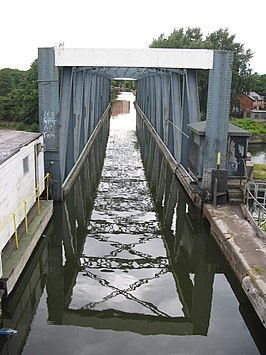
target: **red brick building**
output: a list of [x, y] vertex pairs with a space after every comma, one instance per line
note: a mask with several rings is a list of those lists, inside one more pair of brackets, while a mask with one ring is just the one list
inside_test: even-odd
[[264, 98], [265, 97], [261, 96], [255, 92], [250, 92], [249, 94], [241, 93], [238, 97], [239, 102], [240, 106], [240, 110], [258, 110], [266, 108], [266, 102], [264, 102]]

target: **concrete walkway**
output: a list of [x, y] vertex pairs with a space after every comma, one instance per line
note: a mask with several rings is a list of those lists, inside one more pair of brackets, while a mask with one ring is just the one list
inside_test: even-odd
[[209, 221], [211, 228], [211, 232], [220, 246], [229, 263], [234, 271], [252, 305], [263, 324], [266, 328], [266, 241], [259, 237], [258, 232], [254, 226], [252, 226], [244, 215], [240, 205], [235, 205], [221, 206], [215, 207], [205, 204], [202, 211]]
[[28, 229], [28, 235], [24, 234], [19, 241], [19, 249], [14, 248], [3, 266], [3, 275], [0, 281], [3, 287], [6, 291], [7, 295], [11, 292], [29, 259], [36, 245], [44, 231], [52, 215], [53, 211], [53, 201], [51, 200], [48, 201], [42, 200], [41, 205], [40, 215], [36, 215], [31, 222]]

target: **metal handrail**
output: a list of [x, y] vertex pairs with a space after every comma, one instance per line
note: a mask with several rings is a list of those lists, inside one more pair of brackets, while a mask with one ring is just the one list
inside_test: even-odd
[[[46, 200], [50, 199], [49, 198], [49, 184], [48, 182], [49, 174], [48, 172], [34, 190], [34, 192], [25, 199], [22, 204], [18, 207], [16, 211], [14, 211], [8, 219], [4, 223], [0, 228], [0, 232], [7, 226], [9, 222], [13, 219], [14, 231], [16, 246], [17, 249], [19, 247], [18, 240], [18, 228], [16, 220], [16, 216], [19, 211], [23, 208], [24, 210], [25, 232], [25, 234], [28, 235], [28, 224], [27, 205], [27, 201], [32, 197], [35, 195], [37, 198], [37, 214], [40, 215], [41, 206], [40, 199], [40, 187], [45, 181], [46, 179]], [[23, 218], [21, 222], [22, 224], [23, 220]], [[37, 192], [37, 196], [36, 195]]]
[[[247, 187], [247, 191], [249, 196], [247, 198], [248, 200], [252, 199], [253, 201], [253, 205], [254, 209], [253, 211], [257, 209], [258, 213], [258, 218], [257, 223], [259, 227], [264, 227], [264, 226], [266, 223], [266, 209], [261, 202], [259, 202], [257, 198], [251, 192], [249, 187]], [[247, 205], [250, 210], [250, 207], [248, 202], [247, 200]], [[254, 204], [255, 202], [255, 206], [254, 208]]]

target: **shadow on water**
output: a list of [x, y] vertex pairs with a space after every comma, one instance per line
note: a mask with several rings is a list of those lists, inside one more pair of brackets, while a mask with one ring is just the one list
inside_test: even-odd
[[102, 169], [109, 130], [109, 120], [103, 126], [90, 152], [82, 170], [67, 200], [63, 203], [55, 203], [54, 208], [54, 215], [45, 232], [40, 240], [21, 277], [8, 299], [3, 299], [2, 327], [14, 329], [18, 332], [16, 336], [0, 336], [0, 354], [20, 354], [30, 331], [31, 324], [45, 287], [47, 291], [48, 320], [60, 325], [65, 302], [75, 283], [75, 278], [79, 268], [79, 260], [87, 230], [87, 221], [90, 217]]
[[[261, 354], [266, 354], [266, 347], [265, 343], [266, 335], [265, 330], [248, 299], [243, 291], [239, 282], [219, 249], [210, 234], [208, 221], [202, 219], [199, 211], [190, 200], [176, 177], [172, 172], [144, 121], [139, 117], [137, 121], [137, 135], [141, 150], [141, 154], [146, 176], [163, 233], [169, 260], [173, 261], [172, 271], [177, 284], [182, 285], [182, 279], [186, 278], [187, 284], [183, 284], [182, 290], [187, 291], [185, 299], [190, 308], [195, 334], [207, 335], [210, 317], [212, 298], [214, 275], [220, 273], [225, 275], [239, 303], [239, 310]], [[195, 275], [193, 285], [191, 279], [191, 272]], [[177, 286], [177, 291], [180, 297], [179, 291]], [[193, 304], [196, 298], [197, 302]]]
[[14, 289], [8, 299], [4, 299], [2, 304], [3, 308], [1, 323], [1, 326], [5, 328], [9, 328], [17, 330], [17, 336], [0, 336], [0, 354], [20, 354], [30, 331], [30, 326], [45, 287], [48, 270], [48, 240], [53, 231], [53, 224], [51, 223], [46, 230], [46, 236], [40, 239], [39, 243], [37, 245], [34, 253], [31, 257], [27, 265], [27, 267], [22, 274], [19, 281]]
[[[103, 127], [74, 186], [65, 202], [61, 204], [56, 204], [53, 218], [20, 281], [3, 308], [3, 326], [19, 330], [17, 336], [1, 338], [0, 350], [5, 354], [36, 353], [56, 353], [72, 354], [74, 345], [75, 353], [105, 354], [144, 353], [154, 353], [189, 354], [218, 353], [214, 345], [202, 345], [202, 339], [213, 339], [226, 348], [227, 344], [223, 344], [224, 329], [213, 326], [220, 321], [213, 316], [214, 291], [217, 286], [216, 278], [225, 274], [238, 300], [240, 312], [261, 353], [265, 350], [263, 341], [265, 334], [244, 294], [209, 235], [208, 226], [201, 221], [200, 214], [188, 198], [172, 173], [154, 141], [142, 123], [138, 122], [138, 141], [132, 124], [128, 117], [134, 113], [131, 96], [126, 100], [117, 100], [113, 106], [110, 135], [108, 125]], [[248, 349], [246, 354], [256, 353], [256, 348], [250, 343], [248, 331], [237, 333], [239, 324], [232, 319], [232, 337], [244, 334], [246, 339], [232, 340], [232, 354], [239, 349]], [[69, 345], [68, 338], [79, 339], [80, 344]], [[82, 333], [81, 329], [88, 327], [95, 333]], [[86, 351], [80, 336], [89, 343]], [[128, 345], [135, 339], [131, 334], [135, 334], [137, 341], [133, 346]], [[187, 335], [200, 335], [204, 337], [191, 337], [187, 341]], [[193, 349], [201, 347], [202, 351], [196, 353]], [[167, 336], [167, 346], [162, 336]], [[229, 307], [225, 301], [221, 307]], [[101, 331], [98, 340], [96, 331]], [[223, 325], [223, 315], [219, 313]]]

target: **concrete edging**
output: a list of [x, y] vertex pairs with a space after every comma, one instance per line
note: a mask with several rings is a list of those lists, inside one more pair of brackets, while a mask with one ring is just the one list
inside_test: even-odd
[[10, 294], [24, 269], [28, 261], [31, 256], [33, 251], [45, 229], [53, 213], [53, 200], [48, 201], [41, 201], [42, 209], [41, 207], [40, 215], [36, 215], [29, 226], [28, 232], [29, 231], [28, 235], [23, 235], [19, 243], [19, 248], [13, 250], [7, 262], [3, 268], [3, 275], [0, 281], [5, 285], [6, 295]]
[[203, 213], [210, 223], [211, 233], [213, 235], [234, 272], [244, 291], [265, 328], [266, 328], [266, 246], [262, 239], [260, 239], [255, 228], [249, 222], [243, 214], [240, 206], [236, 205], [231, 205], [214, 207], [210, 205], [204, 204], [203, 209]]

